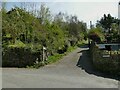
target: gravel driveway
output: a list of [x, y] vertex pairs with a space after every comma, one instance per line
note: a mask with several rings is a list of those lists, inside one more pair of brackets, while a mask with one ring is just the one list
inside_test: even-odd
[[94, 69], [90, 60], [90, 58], [88, 54], [88, 48], [77, 48], [77, 49], [66, 56], [63, 57], [63, 59], [53, 64], [47, 65], [46, 66], [39, 69], [34, 69], [16, 68], [3, 68], [2, 71], [2, 87], [5, 88], [118, 88], [118, 80], [112, 77], [108, 77], [108, 75], [105, 75], [101, 73]]

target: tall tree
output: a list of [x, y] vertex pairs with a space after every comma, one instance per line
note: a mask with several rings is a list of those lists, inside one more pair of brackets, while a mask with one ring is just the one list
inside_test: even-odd
[[40, 20], [41, 25], [42, 24], [46, 24], [52, 20], [52, 18], [49, 8], [46, 6], [45, 5], [43, 2], [40, 7], [40, 10], [38, 10], [38, 17]]
[[110, 34], [112, 22], [113, 24], [115, 20], [116, 19], [109, 14], [108, 15], [104, 14], [105, 15], [101, 18], [100, 22], [99, 20], [97, 24], [102, 26], [104, 28], [104, 32], [109, 32]]

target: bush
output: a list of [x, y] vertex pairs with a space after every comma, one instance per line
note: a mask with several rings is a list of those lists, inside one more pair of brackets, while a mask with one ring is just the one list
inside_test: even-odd
[[102, 30], [98, 28], [95, 28], [91, 29], [88, 33], [88, 38], [89, 38], [94, 41], [97, 42], [101, 42], [105, 40], [105, 36], [104, 35], [101, 31]]
[[28, 65], [29, 66], [34, 65], [35, 61], [38, 59], [40, 61], [41, 61], [40, 54], [41, 56], [41, 51], [36, 51], [35, 49], [37, 48], [33, 49], [34, 48], [30, 49], [29, 47], [18, 47], [15, 45], [10, 45], [10, 46], [3, 50], [2, 62], [2, 66], [5, 67], [26, 67]]

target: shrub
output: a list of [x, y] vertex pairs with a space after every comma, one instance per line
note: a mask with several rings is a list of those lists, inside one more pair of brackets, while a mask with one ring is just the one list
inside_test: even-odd
[[29, 47], [24, 47], [26, 46], [22, 47], [18, 46], [18, 47], [15, 45], [10, 45], [10, 46], [5, 49], [4, 48], [2, 59], [2, 66], [6, 67], [4, 66], [11, 67], [26, 67], [28, 65], [29, 66], [34, 65], [35, 61], [38, 59], [40, 62], [41, 60], [41, 56], [40, 58], [41, 52], [42, 51], [38, 51], [37, 52], [36, 47], [31, 48]]
[[104, 34], [103, 34], [99, 28], [95, 28], [91, 29], [88, 33], [88, 38], [89, 38], [94, 41], [97, 42], [101, 42], [105, 40]]

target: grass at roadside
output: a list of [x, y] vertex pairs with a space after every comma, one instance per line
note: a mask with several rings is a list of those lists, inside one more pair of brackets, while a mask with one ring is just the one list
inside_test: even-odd
[[29, 68], [38, 68], [42, 66], [54, 63], [58, 61], [64, 57], [62, 56], [65, 56], [76, 49], [78, 49], [76, 48], [84, 45], [86, 44], [84, 41], [77, 44], [79, 45], [76, 46], [70, 46], [66, 52], [62, 54], [54, 54], [53, 56], [49, 56], [47, 60], [48, 61], [42, 62], [40, 62], [36, 64], [35, 62], [34, 66], [27, 67]]
[[62, 56], [64, 56], [73, 51], [77, 48], [77, 46], [71, 47], [73, 46], [70, 46], [67, 51], [68, 52], [66, 52], [62, 54], [54, 54], [53, 56], [49, 56], [47, 60], [44, 62], [35, 63], [33, 66], [27, 66], [27, 68], [34, 68], [38, 69], [40, 67], [50, 64], [54, 63], [58, 61], [64, 57]]
[[64, 55], [65, 54], [56, 54], [52, 56], [49, 56], [47, 61], [44, 63], [49, 64], [50, 64], [55, 62], [61, 59]]
[[56, 54], [47, 58], [49, 59], [44, 63], [49, 64], [54, 63], [61, 59], [62, 57], [63, 59], [63, 55], [64, 56], [71, 52], [77, 48], [77, 46], [72, 47], [72, 46], [68, 48], [67, 52], [66, 52], [63, 54]]
[[88, 40], [85, 41], [85, 40], [81, 41], [80, 41], [77, 46], [80, 47], [86, 45], [84, 44], [88, 44]]

